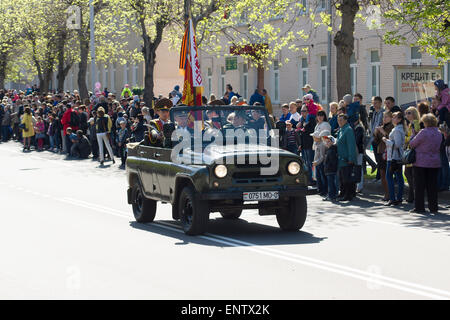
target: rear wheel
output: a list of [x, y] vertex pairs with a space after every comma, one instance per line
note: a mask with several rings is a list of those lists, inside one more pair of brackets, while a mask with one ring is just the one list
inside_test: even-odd
[[178, 203], [178, 211], [180, 219], [184, 232], [189, 235], [199, 235], [205, 233], [207, 226], [209, 218], [209, 210], [207, 202], [196, 199], [194, 192], [193, 186], [185, 186], [182, 191]]
[[137, 222], [144, 223], [149, 222], [153, 222], [156, 214], [156, 210], [157, 204], [155, 200], [145, 198], [141, 189], [139, 186], [134, 186], [132, 193], [132, 203], [133, 213], [135, 218]]
[[300, 230], [303, 226], [306, 220], [307, 214], [307, 205], [306, 196], [299, 197], [290, 197], [288, 206], [280, 210], [276, 213], [276, 217], [280, 228], [286, 231], [296, 231]]
[[228, 210], [230, 211], [225, 210], [220, 212], [221, 216], [225, 219], [231, 219], [229, 220], [237, 219], [241, 216], [242, 212], [242, 209], [238, 210]]

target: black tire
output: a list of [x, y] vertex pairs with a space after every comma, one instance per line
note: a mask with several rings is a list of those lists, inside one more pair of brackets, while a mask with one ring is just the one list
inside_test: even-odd
[[206, 232], [207, 226], [209, 219], [209, 210], [207, 202], [198, 200], [196, 200], [194, 190], [192, 186], [185, 186], [181, 192], [178, 203], [178, 212], [183, 229], [186, 234], [191, 235], [198, 235], [202, 234]]
[[237, 219], [241, 216], [242, 212], [242, 209], [238, 210], [233, 210], [227, 211], [225, 210], [220, 212], [221, 216], [225, 219], [227, 219], [232, 220]]
[[132, 207], [134, 216], [137, 222], [143, 223], [152, 222], [154, 220], [156, 213], [157, 201], [145, 198], [141, 189], [139, 186], [134, 186], [132, 193]]
[[289, 231], [296, 231], [300, 230], [303, 226], [306, 220], [307, 214], [307, 205], [306, 196], [299, 197], [291, 197], [289, 200], [289, 206], [280, 210], [276, 213], [276, 217], [279, 225], [282, 230]]

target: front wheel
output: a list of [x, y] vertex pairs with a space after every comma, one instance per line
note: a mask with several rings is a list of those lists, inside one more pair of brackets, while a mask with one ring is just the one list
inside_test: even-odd
[[149, 222], [153, 222], [156, 214], [156, 210], [157, 204], [155, 200], [145, 198], [140, 187], [135, 185], [132, 192], [132, 207], [134, 216], [137, 222], [144, 223]]
[[279, 225], [282, 230], [289, 231], [296, 231], [300, 230], [303, 226], [306, 220], [307, 214], [307, 205], [306, 196], [299, 197], [290, 197], [288, 206], [280, 210], [276, 213], [276, 217]]
[[209, 219], [209, 210], [207, 202], [196, 199], [193, 187], [191, 186], [185, 186], [181, 193], [178, 204], [178, 211], [180, 219], [184, 232], [189, 235], [199, 235], [205, 233]]

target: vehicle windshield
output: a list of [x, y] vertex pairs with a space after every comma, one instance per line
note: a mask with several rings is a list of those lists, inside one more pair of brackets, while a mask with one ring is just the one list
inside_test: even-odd
[[267, 136], [267, 132], [272, 128], [265, 108], [261, 106], [206, 106], [202, 107], [174, 107], [171, 112], [171, 119], [175, 124], [175, 129], [184, 129], [193, 135], [196, 125], [201, 131], [215, 130], [220, 131], [224, 136], [234, 132], [239, 129], [243, 130], [247, 134], [252, 135], [256, 134], [258, 136], [262, 133]]

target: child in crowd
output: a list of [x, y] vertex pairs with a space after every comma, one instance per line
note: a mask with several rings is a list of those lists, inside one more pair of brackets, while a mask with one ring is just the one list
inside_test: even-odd
[[120, 120], [120, 128], [117, 130], [116, 141], [119, 148], [119, 155], [121, 158], [121, 164], [120, 168], [125, 168], [125, 164], [127, 156], [126, 149], [126, 143], [128, 142], [129, 134], [129, 129], [128, 131], [126, 121], [122, 120], [121, 122]]
[[323, 142], [325, 145], [326, 149], [324, 161], [324, 173], [326, 177], [327, 181], [328, 189], [328, 193], [327, 197], [322, 200], [327, 201], [336, 201], [338, 193], [337, 173], [338, 169], [338, 155], [336, 143], [334, 136], [324, 134], [322, 137]]
[[291, 152], [297, 154], [298, 154], [298, 145], [296, 139], [296, 134], [291, 121], [287, 119], [286, 124], [286, 132], [285, 141], [286, 149]]

